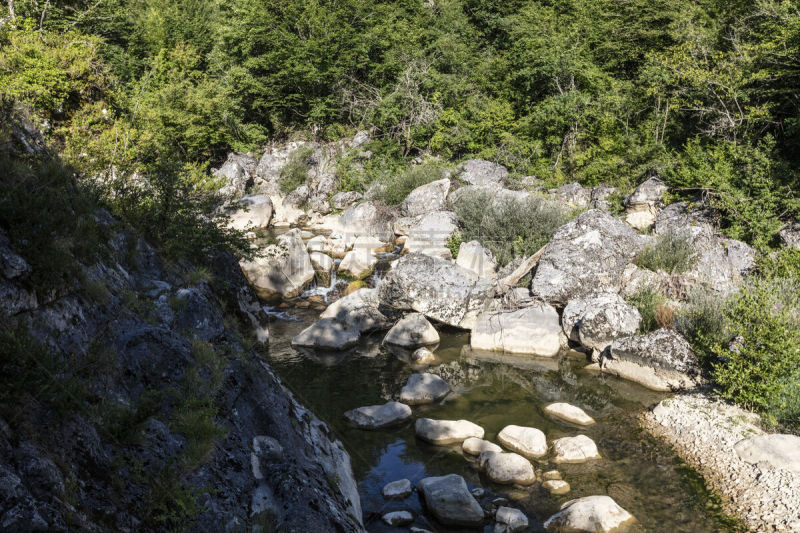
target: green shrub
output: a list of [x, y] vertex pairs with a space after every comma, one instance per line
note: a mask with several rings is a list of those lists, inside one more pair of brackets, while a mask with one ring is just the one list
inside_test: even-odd
[[696, 253], [687, 235], [676, 232], [669, 232], [655, 238], [655, 240], [644, 247], [636, 259], [635, 264], [640, 267], [654, 271], [662, 270], [671, 274], [679, 274], [687, 271], [692, 268], [696, 260]]
[[293, 152], [288, 161], [281, 170], [279, 178], [279, 186], [281, 191], [286, 195], [306, 183], [308, 179], [308, 160], [313, 153], [312, 147], [302, 147]]
[[568, 221], [570, 216], [564, 213], [557, 207], [537, 197], [497, 199], [492, 193], [480, 191], [461, 194], [452, 207], [462, 227], [461, 238], [465, 241], [477, 240], [493, 252], [500, 266], [504, 266], [515, 257], [532, 255], [548, 242], [557, 229]]
[[626, 299], [627, 303], [637, 308], [642, 318], [639, 328], [640, 334], [645, 334], [655, 330], [661, 327], [657, 319], [657, 315], [661, 306], [663, 306], [666, 300], [662, 293], [657, 289], [651, 286], [647, 285], [638, 290], [635, 294]]
[[194, 285], [212, 281], [213, 275], [210, 269], [206, 267], [199, 267], [187, 273], [185, 277], [187, 284]]
[[102, 280], [92, 280], [94, 281], [87, 282], [85, 288], [87, 294], [91, 299], [100, 304], [104, 305], [108, 303], [110, 298], [110, 294], [105, 284]]
[[730, 341], [731, 336], [728, 330], [724, 311], [727, 300], [727, 295], [703, 286], [698, 286], [689, 291], [687, 298], [681, 307], [677, 317], [677, 328], [691, 343], [702, 364], [707, 367], [713, 357], [709, 349], [712, 344], [722, 345]]
[[457, 259], [458, 254], [462, 241], [461, 232], [456, 231], [449, 237], [446, 246], [450, 251], [453, 259]]
[[424, 164], [422, 165], [414, 166], [400, 173], [385, 181], [383, 190], [378, 195], [377, 199], [390, 206], [399, 206], [412, 190], [418, 187], [442, 178], [443, 173], [441, 165], [433, 164]]

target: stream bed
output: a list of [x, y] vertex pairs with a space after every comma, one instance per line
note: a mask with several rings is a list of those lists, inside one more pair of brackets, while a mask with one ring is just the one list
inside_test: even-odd
[[[584, 369], [585, 360], [576, 353], [565, 353], [552, 359], [470, 351], [468, 333], [453, 329], [440, 330], [441, 341], [435, 352], [439, 365], [414, 368], [381, 345], [382, 331], [366, 337], [354, 348], [345, 352], [323, 353], [295, 350], [290, 343], [292, 337], [319, 317], [316, 310], [291, 308], [270, 323], [269, 362], [298, 400], [328, 424], [349, 452], [359, 489], [366, 528], [371, 532], [408, 531], [384, 525], [381, 515], [394, 510], [410, 510], [415, 516], [414, 525], [443, 532], [460, 530], [445, 528], [426, 515], [416, 492], [404, 501], [385, 501], [380, 492], [386, 483], [407, 477], [413, 484], [425, 477], [456, 473], [464, 476], [469, 486], [486, 488], [490, 500], [501, 496], [526, 513], [531, 525], [527, 531], [543, 531], [541, 524], [569, 499], [606, 493], [639, 520], [638, 531], [676, 533], [728, 531], [717, 501], [706, 490], [701, 478], [678, 459], [673, 452], [638, 428], [637, 415], [666, 397], [629, 382]], [[535, 469], [560, 471], [572, 489], [567, 495], [553, 496], [538, 483], [526, 488], [495, 485], [481, 476], [472, 459], [464, 456], [459, 446], [443, 447], [428, 445], [415, 437], [413, 423], [387, 430], [369, 431], [350, 428], [342, 416], [346, 410], [396, 399], [408, 376], [417, 370], [437, 373], [454, 388], [442, 403], [413, 407], [415, 418], [466, 419], [486, 429], [486, 439], [496, 442], [496, 434], [508, 424], [540, 428], [549, 440], [584, 433], [596, 442], [603, 459], [580, 464], [556, 464], [533, 460]], [[598, 423], [582, 429], [548, 418], [542, 407], [557, 400], [583, 407]]]

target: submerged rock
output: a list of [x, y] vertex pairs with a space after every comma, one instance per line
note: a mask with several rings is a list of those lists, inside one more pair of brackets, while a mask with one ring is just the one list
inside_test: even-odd
[[382, 490], [382, 494], [385, 499], [404, 499], [412, 493], [413, 489], [411, 482], [407, 479], [396, 480], [385, 485]]
[[497, 523], [494, 529], [494, 533], [513, 533], [527, 528], [529, 524], [527, 516], [520, 510], [508, 507], [502, 506], [497, 509], [495, 515], [495, 519]]
[[363, 429], [378, 429], [399, 424], [409, 419], [412, 415], [412, 411], [410, 407], [400, 402], [391, 401], [381, 405], [375, 405], [362, 407], [351, 410], [344, 413], [345, 417], [351, 425]]
[[556, 418], [575, 424], [586, 426], [595, 424], [595, 420], [582, 409], [567, 403], [560, 402], [556, 403], [550, 404], [544, 408], [544, 412], [550, 416]]
[[477, 425], [466, 420], [437, 420], [426, 418], [419, 418], [415, 424], [415, 431], [417, 436], [422, 439], [433, 444], [442, 445], [460, 443], [470, 437], [483, 438], [484, 434], [484, 429]]
[[341, 323], [335, 320], [328, 318], [323, 318], [302, 331], [292, 339], [292, 345], [296, 346], [320, 349], [342, 350], [350, 347], [356, 344], [360, 337], [360, 333], [358, 329]]
[[556, 355], [560, 349], [560, 342], [559, 337], [561, 330], [557, 311], [549, 305], [540, 303], [534, 303], [528, 307], [514, 311], [490, 312], [484, 313], [479, 316], [472, 330], [470, 341], [472, 348], [494, 351], [503, 351], [511, 353], [522, 353], [550, 357]]
[[425, 478], [419, 482], [417, 486], [424, 499], [426, 506], [430, 511], [442, 524], [454, 526], [477, 527], [481, 526], [484, 520], [484, 511], [470, 492], [465, 481], [460, 475], [451, 474], [446, 476]]
[[548, 480], [543, 482], [542, 486], [549, 491], [552, 495], [562, 495], [568, 493], [570, 490], [570, 485], [566, 482], [562, 480], [559, 479], [555, 480]]
[[471, 437], [463, 441], [462, 446], [462, 450], [469, 455], [479, 456], [486, 451], [492, 451], [498, 453], [502, 452], [502, 448], [496, 444], [489, 441], [474, 437]]
[[554, 453], [553, 462], [558, 463], [581, 463], [593, 459], [599, 459], [600, 455], [593, 440], [587, 436], [583, 435], [576, 435], [578, 436], [561, 438], [553, 441], [553, 451]]
[[591, 496], [569, 501], [562, 505], [561, 511], [549, 518], [544, 524], [545, 530], [552, 533], [610, 533], [623, 532], [635, 522], [635, 518], [622, 508], [611, 498], [607, 496]]
[[514, 425], [507, 426], [498, 434], [497, 439], [506, 447], [527, 457], [539, 458], [547, 454], [547, 444], [545, 435], [541, 430], [530, 427], [525, 427]]
[[410, 405], [416, 405], [435, 402], [443, 398], [449, 393], [451, 389], [450, 385], [437, 375], [429, 373], [417, 373], [410, 376], [406, 384], [401, 390], [400, 397], [401, 401]]
[[412, 514], [408, 511], [394, 511], [385, 514], [381, 517], [382, 521], [388, 525], [394, 527], [400, 526], [407, 525], [413, 522], [414, 518]]
[[492, 451], [484, 451], [479, 457], [478, 464], [492, 482], [500, 484], [509, 484], [528, 485], [536, 482], [536, 476], [533, 467], [528, 459], [516, 453], [500, 453]]

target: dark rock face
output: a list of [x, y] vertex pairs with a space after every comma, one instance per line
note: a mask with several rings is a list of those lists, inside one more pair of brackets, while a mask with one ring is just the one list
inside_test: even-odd
[[[26, 264], [5, 253], [9, 267], [0, 272], [0, 286], [31, 295], [27, 305], [11, 307], [3, 300], [3, 321], [29, 329], [31, 338], [42, 342], [64, 370], [53, 377], [53, 387], [62, 387], [66, 378], [76, 378], [81, 389], [74, 391], [75, 407], [56, 408], [44, 398], [21, 399], [11, 409], [0, 405], [0, 530], [12, 532], [45, 531], [160, 531], [173, 526], [202, 532], [241, 531], [260, 525], [275, 531], [363, 531], [359, 498], [348, 455], [326, 425], [297, 403], [259, 356], [260, 347], [244, 343], [240, 332], [252, 326], [266, 339], [266, 317], [233, 256], [219, 256], [214, 260], [211, 280], [187, 282], [192, 265], [166, 265], [153, 248], [130, 233], [116, 232], [110, 240], [108, 258], [86, 269], [86, 277], [97, 289], [91, 295], [77, 283], [55, 295], [42, 296], [22, 283]], [[195, 418], [180, 418], [187, 413], [211, 423], [214, 431], [202, 453], [189, 454], [198, 441]], [[187, 518], [181, 515], [180, 504], [194, 505]], [[195, 395], [204, 402], [199, 407], [186, 401]], [[210, 389], [200, 395], [191, 386]]]

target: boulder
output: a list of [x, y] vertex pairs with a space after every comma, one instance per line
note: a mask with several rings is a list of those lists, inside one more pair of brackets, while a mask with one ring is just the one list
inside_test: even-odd
[[338, 272], [355, 279], [362, 279], [371, 274], [374, 267], [378, 260], [376, 255], [371, 251], [367, 249], [355, 249], [346, 253], [344, 257], [341, 261], [338, 267]]
[[268, 227], [273, 215], [273, 203], [269, 196], [258, 194], [253, 194], [242, 197], [228, 207], [229, 217], [228, 226], [233, 229], [241, 231], [248, 231], [256, 229]]
[[253, 178], [252, 174], [255, 170], [257, 162], [253, 157], [247, 154], [231, 152], [229, 153], [226, 161], [221, 167], [212, 171], [213, 176], [224, 181], [223, 185], [218, 192], [222, 197], [233, 198], [243, 196], [246, 192], [247, 188], [253, 184]]
[[635, 518], [622, 508], [611, 498], [607, 496], [599, 495], [581, 498], [569, 501], [562, 505], [560, 511], [548, 519], [544, 524], [545, 530], [551, 533], [610, 533], [623, 532], [636, 522]]
[[396, 527], [407, 525], [413, 522], [414, 518], [412, 514], [408, 511], [403, 510], [401, 511], [395, 511], [384, 514], [381, 518], [383, 522], [389, 526]]
[[557, 230], [541, 257], [530, 287], [533, 295], [551, 304], [564, 305], [571, 299], [589, 296], [603, 292], [619, 292], [622, 274], [627, 265], [641, 250], [643, 242], [639, 235], [629, 226], [606, 213], [596, 209], [585, 212]]
[[457, 254], [456, 264], [467, 270], [474, 272], [478, 277], [493, 279], [497, 278], [497, 263], [491, 251], [485, 248], [477, 241], [471, 241], [469, 242], [461, 243]]
[[341, 298], [329, 306], [321, 313], [320, 317], [334, 319], [341, 323], [354, 328], [363, 333], [374, 330], [387, 329], [391, 326], [395, 318], [395, 313], [381, 305], [378, 295], [378, 289], [361, 288]]
[[465, 481], [461, 476], [454, 474], [444, 476], [423, 478], [417, 485], [427, 508], [436, 519], [446, 526], [480, 527], [484, 520], [483, 510], [470, 492]]
[[333, 260], [327, 255], [316, 251], [308, 254], [320, 285], [329, 287], [331, 278], [331, 273], [335, 266]]
[[283, 200], [282, 205], [286, 207], [295, 208], [301, 208], [307, 205], [311, 195], [311, 189], [306, 185], [301, 185], [286, 195]]
[[323, 249], [322, 251], [328, 255], [335, 258], [344, 258], [348, 250], [348, 244], [343, 238], [327, 238], [324, 243]]
[[399, 499], [404, 499], [412, 493], [413, 489], [411, 482], [407, 479], [402, 479], [400, 480], [394, 481], [387, 484], [383, 487], [382, 492], [383, 497], [388, 500]]
[[306, 245], [307, 250], [309, 253], [314, 252], [322, 252], [324, 251], [327, 238], [322, 235], [318, 235], [309, 239]]
[[484, 434], [484, 429], [477, 425], [466, 420], [437, 420], [426, 418], [421, 418], [416, 420], [415, 425], [415, 432], [418, 437], [425, 441], [438, 445], [445, 445], [449, 444], [460, 443], [470, 437], [483, 438]]
[[771, 468], [785, 470], [800, 475], [800, 436], [785, 434], [767, 434], [751, 437], [737, 442], [734, 447], [739, 458], [748, 463], [755, 464], [762, 468]]
[[292, 339], [292, 345], [295, 346], [319, 349], [342, 350], [350, 347], [356, 344], [360, 337], [360, 333], [358, 329], [348, 325], [341, 323], [330, 318], [322, 318], [302, 331]]
[[458, 228], [457, 218], [454, 213], [447, 211], [435, 211], [422, 215], [413, 226], [409, 228], [407, 238], [404, 244], [403, 253], [410, 253], [417, 252], [436, 257], [451, 259], [452, 255], [450, 251], [446, 246], [450, 238]]
[[357, 237], [353, 243], [353, 251], [364, 250], [374, 253], [387, 252], [392, 250], [394, 244], [383, 242], [373, 236], [365, 235]]
[[365, 235], [373, 236], [385, 242], [393, 242], [394, 236], [392, 228], [392, 214], [377, 202], [367, 201], [350, 207], [341, 214], [340, 219], [341, 232], [346, 242], [353, 242], [358, 236]]
[[401, 204], [400, 209], [405, 216], [414, 216], [440, 210], [444, 208], [451, 183], [447, 177], [418, 187], [411, 191]]
[[381, 301], [394, 309], [416, 311], [431, 319], [453, 326], [467, 325], [468, 319], [475, 316], [492, 297], [494, 289], [491, 283], [480, 281], [475, 274], [441, 258], [434, 258], [417, 252], [401, 257], [383, 279], [378, 289]]
[[243, 272], [261, 298], [269, 300], [284, 298], [291, 298], [299, 295], [314, 276], [314, 270], [299, 231], [295, 229], [277, 237], [277, 244], [269, 245], [260, 251], [260, 255], [253, 259], [239, 261]]
[[458, 172], [457, 177], [468, 184], [481, 186], [492, 185], [500, 185], [508, 177], [508, 172], [505, 167], [489, 161], [477, 159], [465, 161], [458, 165]]
[[409, 348], [415, 348], [438, 343], [440, 339], [438, 333], [431, 323], [420, 313], [411, 313], [400, 320], [392, 327], [384, 338], [383, 342]]
[[473, 349], [529, 354], [548, 357], [556, 355], [560, 350], [559, 336], [561, 328], [557, 311], [549, 305], [535, 302], [528, 307], [514, 311], [499, 311], [485, 312], [479, 316], [472, 330], [470, 344]]
[[663, 328], [645, 335], [620, 338], [612, 343], [609, 350], [602, 355], [600, 365], [603, 371], [637, 382], [653, 390], [666, 391], [695, 388], [701, 380], [699, 363], [689, 343], [673, 329]]
[[599, 459], [600, 455], [593, 440], [587, 436], [583, 435], [576, 435], [578, 436], [561, 438], [553, 441], [553, 451], [554, 453], [553, 462], [558, 463], [581, 463], [593, 459]]
[[624, 203], [626, 210], [626, 222], [637, 229], [645, 229], [653, 225], [660, 210], [663, 206], [663, 197], [669, 188], [662, 180], [657, 177], [652, 177], [638, 185], [630, 195], [625, 198]]
[[479, 456], [486, 451], [492, 451], [500, 454], [502, 451], [501, 447], [489, 441], [473, 437], [471, 437], [463, 441], [462, 446], [462, 451], [467, 454], [475, 456]]
[[495, 516], [496, 524], [494, 529], [494, 533], [514, 533], [523, 530], [528, 527], [529, 524], [527, 516], [519, 510], [508, 507], [502, 506], [497, 509]]
[[534, 458], [542, 457], [547, 454], [547, 444], [545, 434], [539, 429], [514, 425], [508, 425], [497, 436], [498, 441], [508, 448], [527, 457]]
[[591, 189], [583, 188], [579, 183], [571, 183], [548, 191], [548, 198], [559, 204], [564, 208], [569, 209], [584, 209], [590, 207], [591, 197]]
[[779, 233], [779, 235], [781, 242], [784, 246], [800, 249], [800, 222], [796, 222], [786, 225]]
[[562, 480], [548, 480], [543, 482], [542, 486], [546, 489], [553, 495], [560, 495], [567, 494], [570, 490], [570, 485], [566, 482]]
[[444, 380], [435, 374], [427, 373], [417, 373], [410, 376], [406, 384], [401, 390], [400, 397], [401, 401], [410, 405], [416, 405], [435, 402], [443, 398], [450, 392], [451, 388]]
[[545, 413], [550, 416], [576, 425], [587, 426], [595, 424], [595, 420], [579, 407], [567, 403], [560, 402], [547, 405], [544, 409]]
[[392, 426], [400, 424], [409, 419], [412, 414], [411, 408], [407, 405], [395, 401], [391, 401], [381, 405], [374, 405], [362, 407], [347, 411], [343, 414], [349, 423], [355, 427], [363, 429], [378, 429]]
[[613, 187], [601, 186], [592, 187], [590, 205], [592, 209], [599, 209], [608, 212], [612, 210], [611, 198], [617, 189]]
[[618, 293], [605, 293], [589, 297], [581, 297], [570, 300], [562, 314], [562, 329], [569, 339], [579, 343], [585, 347], [602, 351], [617, 338], [635, 335], [638, 331], [642, 316], [636, 308], [626, 303]]
[[425, 365], [432, 364], [436, 359], [434, 353], [428, 348], [423, 346], [415, 350], [411, 355], [411, 362], [415, 364]]
[[331, 201], [331, 205], [334, 209], [343, 210], [362, 199], [363, 195], [356, 191], [349, 191], [345, 192], [340, 192], [332, 196]]
[[480, 467], [492, 482], [500, 484], [506, 484], [529, 485], [536, 481], [536, 476], [533, 467], [528, 459], [516, 453], [500, 453], [492, 451], [486, 451], [481, 453], [478, 462]]

